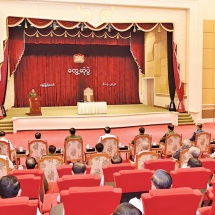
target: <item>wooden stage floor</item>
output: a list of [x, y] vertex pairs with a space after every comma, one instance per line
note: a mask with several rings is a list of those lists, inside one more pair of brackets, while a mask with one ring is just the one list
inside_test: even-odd
[[29, 116], [24, 113], [29, 113], [29, 107], [25, 108], [12, 108], [7, 111], [7, 117], [1, 120], [13, 120], [13, 132], [15, 133], [21, 130], [52, 130], [67, 129], [71, 127], [74, 127], [78, 129], [95, 129], [104, 128], [105, 126], [109, 126], [114, 128], [123, 127], [137, 126], [144, 125], [165, 124], [170, 123], [177, 125], [178, 121], [178, 113], [174, 112], [169, 112], [167, 109], [150, 106], [148, 106], [141, 104], [132, 104], [128, 105], [107, 105], [107, 114], [90, 114], [78, 115], [77, 106], [48, 107], [41, 107], [42, 116]]
[[[160, 112], [158, 113], [165, 112], [169, 112], [167, 109], [139, 104], [131, 104], [127, 105], [108, 105], [107, 108], [107, 114], [104, 115], [115, 115], [132, 114], [151, 113]], [[42, 116], [83, 116], [78, 114], [77, 106], [61, 106], [57, 107], [41, 107]], [[10, 120], [14, 117], [30, 117], [25, 114], [25, 113], [29, 112], [29, 107], [25, 107], [27, 108], [12, 108], [6, 111], [7, 115], [8, 116], [1, 120]], [[94, 116], [98, 116], [102, 114], [93, 114]]]

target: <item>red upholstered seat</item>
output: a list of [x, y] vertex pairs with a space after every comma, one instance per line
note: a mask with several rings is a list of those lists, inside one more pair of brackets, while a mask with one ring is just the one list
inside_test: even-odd
[[80, 174], [76, 175], [66, 175], [61, 178], [58, 179], [57, 182], [59, 190], [60, 191], [64, 190], [68, 190], [71, 187], [85, 187], [100, 186], [101, 178], [100, 176], [96, 176], [92, 174]]
[[198, 190], [192, 190], [194, 189], [184, 187], [184, 188], [163, 189], [151, 190], [147, 193], [142, 194], [141, 197], [143, 205], [145, 215], [178, 215], [195, 215], [202, 195], [200, 191]]
[[[59, 177], [60, 178], [65, 175], [71, 175], [72, 173], [72, 165], [63, 165], [59, 167], [57, 167], [57, 170]], [[87, 166], [86, 171], [86, 173], [90, 173], [90, 168], [91, 167]]]
[[38, 200], [29, 200], [29, 198], [27, 197], [14, 197], [16, 198], [0, 199], [0, 214], [8, 215], [17, 214], [28, 215], [33, 214], [31, 215], [36, 214], [38, 204]]
[[167, 171], [168, 172], [169, 172], [175, 169], [175, 167], [176, 161], [171, 159], [160, 159], [158, 160], [150, 160], [145, 162], [144, 165], [145, 168], [151, 170], [155, 170], [162, 169]]
[[151, 178], [154, 172], [155, 171], [148, 170], [146, 169], [138, 170], [134, 169], [136, 170], [122, 170], [117, 173], [114, 173], [114, 178], [116, 187], [121, 188], [123, 193], [122, 195], [121, 202], [128, 202], [131, 198], [135, 197], [140, 198], [140, 197], [143, 192], [148, 192], [151, 188]]
[[119, 188], [114, 188], [109, 186], [99, 187], [73, 187], [68, 190], [61, 191], [61, 198], [64, 206], [65, 214], [69, 215], [80, 214], [106, 215], [110, 215], [116, 208], [119, 205], [122, 192], [123, 191]]
[[206, 169], [203, 167], [198, 167], [194, 168], [178, 168], [177, 170], [173, 171], [171, 171], [171, 175], [173, 180], [172, 186], [173, 188], [184, 187], [189, 187], [193, 189], [199, 189], [202, 193], [202, 198], [204, 197], [208, 182], [211, 174], [211, 170], [207, 169]]
[[123, 163], [119, 164], [112, 164], [105, 166], [101, 167], [103, 168], [104, 179], [104, 183], [110, 182], [114, 182], [114, 179], [113, 174], [119, 172], [121, 170], [133, 170], [135, 169], [135, 165], [133, 165], [129, 163]]

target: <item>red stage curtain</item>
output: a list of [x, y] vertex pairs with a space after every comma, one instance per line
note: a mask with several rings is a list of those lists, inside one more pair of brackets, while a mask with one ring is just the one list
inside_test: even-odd
[[38, 19], [34, 18], [29, 18], [27, 19], [29, 23], [33, 26], [37, 28], [45, 28], [49, 26], [53, 23], [53, 20]]
[[139, 69], [142, 73], [146, 73], [144, 71], [143, 65], [144, 59], [144, 33], [142, 32], [134, 32], [136, 33], [131, 33], [131, 45], [130, 47], [132, 55]]
[[25, 42], [24, 39], [24, 31], [23, 27], [20, 27], [16, 28], [9, 28], [9, 50], [10, 68], [10, 74], [14, 73], [15, 72], [18, 65], [20, 61], [24, 51]]
[[[33, 86], [42, 99], [42, 106], [53, 106], [76, 105], [78, 101], [83, 100], [83, 88], [90, 87], [94, 89], [95, 99], [97, 101], [107, 101], [108, 105], [115, 104], [130, 104], [139, 103], [138, 82], [138, 69], [132, 57], [128, 46], [114, 46], [80, 45], [40, 45], [26, 44], [26, 48], [25, 53], [15, 75], [15, 90], [16, 94], [15, 99], [15, 106], [17, 107], [28, 106], [28, 92]], [[90, 69], [90, 75], [84, 74], [77, 75], [68, 73], [68, 69], [78, 69], [79, 71], [84, 67]], [[84, 54], [85, 59], [83, 64], [77, 64], [73, 62], [73, 54], [80, 53]], [[46, 88], [39, 86], [44, 83], [55, 84], [55, 86]]]
[[176, 50], [176, 46], [172, 40], [173, 60], [173, 66], [175, 82], [176, 91], [178, 96], [179, 101], [179, 105], [178, 106], [177, 111], [182, 113], [185, 112], [185, 108], [183, 103], [184, 89], [184, 82], [183, 84], [180, 80], [180, 76], [179, 72], [180, 72], [179, 64], [177, 62]]
[[[121, 32], [120, 35], [122, 36], [117, 39], [117, 33], [119, 32], [112, 30], [113, 31], [107, 33], [105, 30], [98, 32], [93, 33], [95, 37], [92, 37], [92, 31], [88, 29], [87, 29], [82, 32], [81, 33], [80, 29], [67, 30], [67, 35], [65, 38], [65, 30], [63, 29], [58, 29], [54, 31], [50, 28], [40, 29], [40, 30], [33, 28], [27, 28], [29, 29], [25, 29], [25, 43], [36, 44], [85, 44], [106, 45], [112, 45], [129, 46], [130, 44], [130, 32]], [[106, 37], [106, 39], [104, 35], [108, 35]], [[76, 35], [80, 34], [80, 36]]]
[[5, 99], [6, 90], [7, 84], [8, 65], [8, 40], [4, 42], [4, 60], [0, 66], [0, 74], [1, 72], [0, 77], [0, 106], [3, 106]]
[[8, 21], [8, 27], [14, 27], [18, 25], [23, 22], [24, 18], [16, 17], [8, 17], [7, 23]]

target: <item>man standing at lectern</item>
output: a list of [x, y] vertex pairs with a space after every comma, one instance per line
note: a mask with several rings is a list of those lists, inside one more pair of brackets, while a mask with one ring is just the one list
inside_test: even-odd
[[32, 88], [29, 94], [29, 98], [32, 97], [37, 97], [37, 95], [34, 88]]

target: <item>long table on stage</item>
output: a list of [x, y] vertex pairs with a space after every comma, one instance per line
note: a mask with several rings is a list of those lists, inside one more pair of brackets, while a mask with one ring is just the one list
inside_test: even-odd
[[78, 102], [77, 104], [78, 110], [78, 114], [106, 114], [107, 112], [107, 102]]

